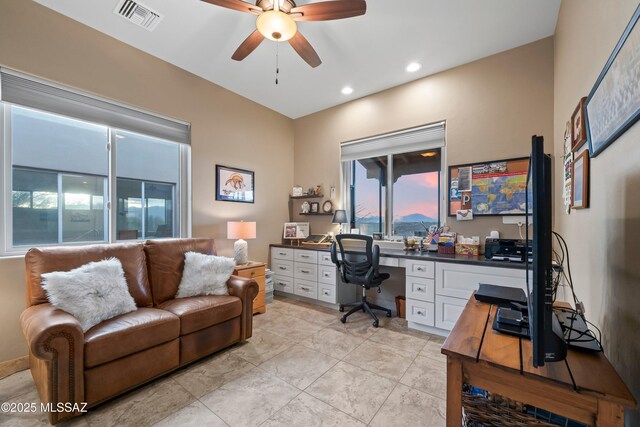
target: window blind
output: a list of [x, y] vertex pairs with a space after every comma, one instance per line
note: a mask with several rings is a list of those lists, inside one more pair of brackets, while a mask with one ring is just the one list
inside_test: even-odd
[[445, 143], [445, 121], [380, 135], [347, 142], [341, 143], [341, 162], [349, 161], [367, 158], [426, 150], [444, 147]]
[[101, 98], [90, 95], [5, 68], [0, 68], [0, 97], [2, 101], [66, 116], [90, 122], [139, 133], [185, 144], [190, 144], [190, 123], [164, 117]]

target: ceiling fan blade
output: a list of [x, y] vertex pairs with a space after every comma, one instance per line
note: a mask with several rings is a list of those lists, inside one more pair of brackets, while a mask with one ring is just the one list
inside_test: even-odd
[[245, 40], [232, 55], [232, 59], [237, 61], [241, 61], [244, 59], [257, 48], [264, 39], [264, 36], [256, 30], [249, 36]]
[[308, 4], [296, 7], [291, 9], [291, 14], [301, 13], [303, 15], [294, 17], [295, 21], [321, 21], [341, 19], [357, 16], [365, 14], [367, 7], [365, 0], [335, 0]]
[[254, 4], [249, 3], [241, 0], [201, 0], [201, 1], [215, 5], [230, 9], [248, 13], [258, 13], [263, 11], [262, 9]]
[[290, 44], [293, 48], [310, 66], [314, 68], [320, 65], [322, 62], [314, 49], [304, 36], [298, 31], [289, 41]]

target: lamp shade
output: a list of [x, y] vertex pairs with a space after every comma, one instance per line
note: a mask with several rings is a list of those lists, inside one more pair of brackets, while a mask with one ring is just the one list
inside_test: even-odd
[[347, 217], [346, 210], [335, 210], [332, 222], [335, 224], [340, 224], [347, 223]]
[[277, 10], [272, 10], [261, 13], [257, 19], [256, 24], [257, 30], [265, 37], [273, 41], [280, 42], [289, 40], [297, 33], [297, 23], [287, 14]]
[[227, 239], [256, 239], [256, 222], [232, 221], [227, 221]]

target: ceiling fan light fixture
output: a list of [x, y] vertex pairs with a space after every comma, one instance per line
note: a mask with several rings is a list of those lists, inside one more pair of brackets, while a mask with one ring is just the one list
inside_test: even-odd
[[271, 10], [261, 13], [257, 19], [256, 24], [257, 30], [267, 39], [278, 42], [288, 41], [297, 33], [297, 24], [289, 15], [280, 11]]

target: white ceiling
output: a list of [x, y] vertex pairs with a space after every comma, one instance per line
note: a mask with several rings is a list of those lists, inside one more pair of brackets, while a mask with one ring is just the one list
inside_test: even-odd
[[[275, 65], [276, 43], [266, 40], [243, 62], [232, 61], [231, 56], [238, 46], [255, 28], [255, 16], [215, 6], [196, 0], [139, 0], [145, 5], [164, 15], [158, 27], [151, 32], [130, 23], [113, 13], [118, 0], [34, 0], [45, 6], [289, 117], [298, 118], [361, 97], [537, 40], [554, 34], [561, 0], [367, 0], [368, 10], [364, 16], [334, 21], [298, 23], [298, 28], [314, 47], [323, 62], [318, 68], [310, 68], [286, 42], [279, 45], [280, 78], [275, 86]], [[406, 65], [414, 60], [423, 66], [418, 72], [410, 74], [405, 71]], [[354, 88], [352, 95], [344, 96], [340, 90], [347, 85]], [[316, 0], [299, 0], [298, 5], [311, 3]]]

